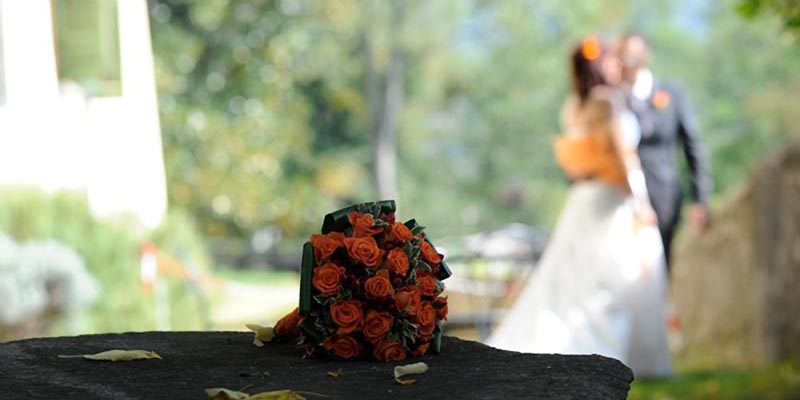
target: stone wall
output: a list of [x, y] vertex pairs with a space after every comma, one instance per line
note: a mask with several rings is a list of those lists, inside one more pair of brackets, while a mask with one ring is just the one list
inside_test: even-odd
[[760, 365], [792, 357], [800, 358], [800, 142], [794, 142], [765, 157], [753, 170], [747, 182], [727, 194], [712, 210], [712, 225], [705, 233], [698, 234], [684, 226], [676, 240], [672, 282], [674, 298], [682, 319], [685, 350], [690, 357], [699, 357], [720, 365]]

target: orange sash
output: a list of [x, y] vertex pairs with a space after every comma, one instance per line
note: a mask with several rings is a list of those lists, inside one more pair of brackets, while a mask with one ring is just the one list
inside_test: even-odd
[[554, 148], [556, 160], [559, 166], [573, 179], [587, 179], [596, 178], [612, 184], [624, 186], [628, 183], [624, 168], [609, 135], [601, 134], [587, 134], [578, 136], [571, 136], [561, 135], [554, 140]]

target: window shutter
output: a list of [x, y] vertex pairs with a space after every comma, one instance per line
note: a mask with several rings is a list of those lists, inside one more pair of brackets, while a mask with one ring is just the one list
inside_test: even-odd
[[60, 80], [72, 80], [82, 85], [91, 96], [121, 96], [121, 82], [117, 0], [52, 0], [58, 72]]

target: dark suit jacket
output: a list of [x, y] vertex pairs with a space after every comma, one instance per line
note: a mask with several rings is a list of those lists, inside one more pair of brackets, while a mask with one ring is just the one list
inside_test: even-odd
[[687, 100], [682, 91], [673, 85], [656, 80], [650, 97], [644, 105], [640, 100], [637, 106], [631, 106], [640, 121], [642, 136], [638, 150], [651, 201], [658, 217], [662, 235], [668, 235], [667, 241], [671, 240], [672, 230], [679, 219], [682, 197], [679, 171], [675, 151], [679, 143], [682, 149], [691, 173], [691, 187], [693, 200], [704, 204], [712, 189], [705, 152], [699, 138], [697, 125]]

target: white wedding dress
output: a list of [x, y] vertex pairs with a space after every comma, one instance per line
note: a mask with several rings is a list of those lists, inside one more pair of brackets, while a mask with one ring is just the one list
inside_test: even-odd
[[[566, 202], [546, 250], [519, 297], [487, 340], [487, 344], [498, 348], [520, 352], [576, 354], [599, 354], [620, 360], [633, 370], [636, 377], [661, 377], [670, 375], [672, 370], [665, 329], [665, 310], [667, 278], [662, 246], [657, 226], [637, 223], [628, 197], [619, 186], [602, 179], [582, 179], [576, 181], [569, 190]], [[574, 99], [566, 103], [563, 116], [565, 133], [569, 135], [609, 134], [615, 129], [621, 129], [626, 142], [633, 148], [638, 140], [638, 125], [634, 117], [618, 103], [609, 100], [607, 89], [602, 96], [592, 95], [588, 101], [598, 103], [597, 107], [580, 107]], [[603, 129], [597, 130], [597, 123], [608, 125]]]

